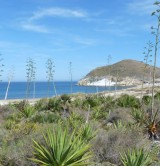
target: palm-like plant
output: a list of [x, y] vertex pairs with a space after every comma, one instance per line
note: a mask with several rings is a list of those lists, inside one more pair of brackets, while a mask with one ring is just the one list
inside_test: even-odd
[[150, 159], [149, 154], [144, 151], [144, 149], [131, 149], [133, 150], [128, 150], [127, 153], [126, 153], [123, 155], [121, 155], [121, 161], [123, 165], [124, 166], [147, 166], [151, 165], [152, 160]]
[[91, 155], [90, 148], [91, 147], [89, 143], [83, 142], [81, 138], [81, 133], [77, 135], [75, 131], [71, 133], [69, 133], [69, 129], [67, 128], [64, 130], [59, 124], [57, 128], [54, 132], [50, 129], [43, 136], [44, 140], [44, 144], [38, 143], [38, 142], [34, 140], [34, 156], [36, 156], [30, 160], [34, 161], [34, 162], [44, 166], [82, 166], [90, 164], [86, 161], [93, 155]]

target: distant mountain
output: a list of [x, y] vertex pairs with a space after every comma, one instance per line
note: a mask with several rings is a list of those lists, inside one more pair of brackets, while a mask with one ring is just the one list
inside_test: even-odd
[[[142, 80], [143, 74], [146, 81], [149, 80], [149, 76], [150, 72], [152, 75], [153, 67], [154, 66], [147, 65], [146, 67], [145, 63], [139, 61], [133, 60], [123, 60], [119, 62], [111, 65], [99, 67], [95, 69], [90, 72], [81, 80], [80, 79], [80, 84], [83, 84], [83, 82], [96, 80], [95, 79], [95, 78], [99, 80], [107, 77], [113, 80], [113, 81], [118, 78], [119, 80], [120, 81], [121, 81], [127, 78], [139, 80], [139, 81]], [[157, 67], [156, 70], [156, 78], [160, 78], [160, 68]]]

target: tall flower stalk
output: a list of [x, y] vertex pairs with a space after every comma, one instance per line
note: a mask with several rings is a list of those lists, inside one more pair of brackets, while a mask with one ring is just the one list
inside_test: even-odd
[[71, 84], [73, 84], [72, 71], [72, 62], [69, 62], [69, 67], [70, 81], [70, 91], [71, 95], [73, 91], [73, 85]]
[[108, 76], [109, 86], [109, 90], [110, 92], [110, 88], [111, 78], [111, 68], [110, 63], [112, 58], [111, 55], [108, 55], [108, 60], [107, 58], [109, 69]]
[[13, 74], [13, 69], [9, 72], [8, 77], [8, 83], [5, 95], [5, 100], [7, 100], [8, 94], [9, 89], [11, 81], [13, 78], [14, 72]]
[[149, 92], [150, 90], [150, 82], [151, 78], [150, 80], [151, 74], [151, 68], [149, 67], [149, 63], [153, 61], [150, 59], [152, 56], [151, 54], [153, 45], [152, 44], [150, 41], [147, 43], [147, 47], [144, 47], [144, 53], [143, 51], [144, 57], [144, 67], [142, 79], [141, 95], [141, 100], [143, 96], [143, 89], [145, 78], [145, 76], [148, 72], [148, 68], [149, 70], [149, 82], [148, 80], [149, 84]]
[[1, 76], [2, 78], [2, 74], [4, 70], [3, 71], [4, 64], [1, 62], [3, 62], [3, 58], [1, 58], [2, 54], [0, 52], [0, 81], [2, 81]]
[[[35, 69], [34, 62], [32, 58], [28, 58], [26, 66], [26, 71], [27, 83], [26, 96], [27, 100], [30, 95], [31, 89], [31, 85], [32, 81], [35, 81]], [[34, 85], [35, 87], [35, 84]]]
[[[152, 13], [152, 16], [155, 16], [157, 20], [157, 27], [153, 27], [153, 26], [151, 27], [152, 33], [155, 37], [154, 53], [154, 58], [153, 73], [153, 78], [152, 82], [153, 80], [152, 87], [152, 95], [151, 110], [151, 118], [153, 121], [154, 114], [153, 116], [154, 102], [154, 92], [155, 86], [156, 70], [157, 55], [158, 53], [158, 47], [160, 40], [159, 41], [160, 27], [160, 9], [157, 9], [157, 10]], [[158, 1], [153, 4], [155, 5], [159, 8], [160, 6], [160, 1], [159, 3]]]
[[48, 95], [49, 97], [50, 88], [50, 84], [53, 83], [53, 85], [55, 96], [57, 96], [56, 85], [55, 87], [54, 77], [53, 77], [55, 72], [54, 67], [55, 67], [54, 64], [53, 60], [50, 58], [49, 58], [46, 63], [46, 67], [47, 69], [46, 74], [47, 72], [48, 86]]

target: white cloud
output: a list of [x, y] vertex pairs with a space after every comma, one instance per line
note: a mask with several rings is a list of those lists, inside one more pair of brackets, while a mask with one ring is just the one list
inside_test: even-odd
[[29, 22], [23, 23], [25, 22], [21, 23], [21, 27], [26, 30], [31, 31], [45, 33], [49, 33], [49, 30], [43, 26], [41, 25], [37, 25]]
[[30, 17], [30, 20], [35, 20], [40, 19], [44, 17], [71, 17], [82, 18], [87, 17], [87, 13], [81, 10], [74, 10], [63, 8], [45, 8], [47, 9], [42, 9], [34, 13], [33, 16]]
[[127, 4], [127, 11], [132, 14], [141, 15], [148, 15], [152, 13], [156, 8], [156, 7], [157, 6], [153, 5], [155, 1], [156, 0], [145, 0], [141, 1], [143, 0], [139, 1], [141, 0], [135, 0], [137, 1], [133, 1]]
[[[46, 17], [62, 17], [66, 18], [70, 17], [75, 18], [86, 18], [88, 14], [85, 12], [81, 10], [74, 10], [63, 8], [44, 8], [46, 9], [41, 9], [33, 13], [30, 17], [21, 19], [20, 24], [21, 28], [23, 28], [25, 30], [37, 32], [44, 33], [50, 33], [49, 29], [46, 26], [38, 24], [37, 23], [38, 20], [40, 23], [41, 19], [42, 19]], [[44, 25], [44, 22], [43, 23]]]

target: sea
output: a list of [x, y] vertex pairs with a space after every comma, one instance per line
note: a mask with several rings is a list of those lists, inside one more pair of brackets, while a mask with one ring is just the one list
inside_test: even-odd
[[[0, 82], [0, 99], [2, 100], [6, 98], [7, 99], [22, 99], [31, 98], [29, 99], [35, 98], [39, 98], [54, 97], [55, 95], [55, 91], [54, 89], [56, 89], [57, 96], [58, 95], [67, 94], [71, 94], [82, 93], [87, 94], [100, 92], [107, 91], [113, 91], [116, 89], [115, 86], [106, 87], [100, 86], [78, 86], [78, 82], [76, 81], [71, 82], [69, 81], [58, 81], [53, 84], [54, 83], [42, 82], [35, 82], [35, 85], [32, 81], [30, 84], [30, 87], [28, 91], [27, 90], [27, 82], [11, 82], [9, 86], [7, 96], [6, 93], [8, 85], [8, 82]], [[120, 90], [124, 88], [123, 86], [119, 86], [118, 85], [117, 90]], [[54, 88], [54, 84], [55, 84], [55, 88]]]

